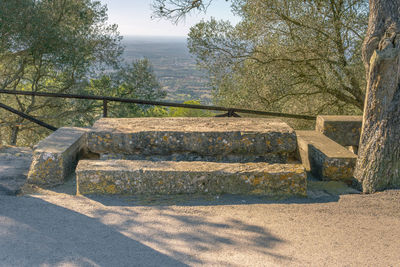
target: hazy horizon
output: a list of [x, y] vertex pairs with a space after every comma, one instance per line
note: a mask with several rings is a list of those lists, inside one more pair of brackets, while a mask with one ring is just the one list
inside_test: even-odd
[[166, 41], [170, 42], [177, 41], [182, 42], [186, 42], [188, 37], [186, 36], [172, 36], [154, 35], [122, 35], [123, 39], [122, 43], [123, 42], [127, 40], [128, 41], [140, 42], [143, 41], [149, 42], [147, 41], [156, 42]]

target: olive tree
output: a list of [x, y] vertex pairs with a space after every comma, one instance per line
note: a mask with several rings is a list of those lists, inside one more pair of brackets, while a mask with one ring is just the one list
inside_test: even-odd
[[355, 177], [360, 182], [365, 193], [369, 193], [388, 188], [400, 188], [400, 2], [388, 0], [370, 0], [370, 9], [369, 24], [363, 47], [363, 58], [365, 66], [367, 79], [367, 87], [362, 130], [358, 159], [355, 173]]
[[[122, 49], [120, 45], [120, 38], [116, 25], [107, 25], [107, 8], [97, 1], [85, 0], [16, 0], [14, 1], [0, 1], [0, 89], [40, 92], [41, 91], [63, 93], [72, 93], [79, 89], [81, 83], [102, 69], [117, 66]], [[87, 112], [86, 107], [78, 111], [74, 105], [68, 105], [68, 101], [58, 99], [21, 96], [14, 96], [0, 95], [0, 101], [24, 113], [33, 115], [57, 126], [62, 125], [66, 118], [77, 112]], [[19, 139], [21, 144], [30, 144], [41, 138], [48, 133], [23, 119], [4, 111], [0, 111], [0, 130], [1, 142], [15, 145], [19, 134], [24, 131], [24, 136]]]
[[[363, 108], [365, 80], [361, 55], [361, 46], [367, 25], [368, 10], [366, 1], [358, 0], [306, 1], [300, 0], [237, 0], [232, 2], [233, 11], [243, 19], [236, 27], [225, 21], [210, 20], [202, 22], [193, 27], [189, 35], [189, 49], [195, 55], [200, 66], [209, 72], [216, 99], [220, 104], [288, 112], [315, 114], [327, 113], [340, 114], [361, 114]], [[157, 1], [159, 8], [154, 10], [159, 14], [175, 20], [190, 9], [205, 11], [210, 1], [203, 2], [197, 1], [193, 5], [188, 1], [177, 1], [182, 4], [173, 8], [172, 1]]]
[[[81, 88], [80, 94], [100, 95], [123, 98], [132, 98], [144, 100], [160, 100], [166, 97], [166, 91], [162, 87], [157, 78], [150, 62], [147, 58], [133, 61], [129, 64], [122, 65], [118, 70], [110, 73], [106, 73], [95, 79], [90, 79], [86, 85]], [[150, 116], [149, 112], [154, 110], [148, 105], [141, 105], [113, 102], [108, 102], [108, 117], [127, 117]], [[88, 113], [79, 113], [72, 117], [73, 124], [83, 126], [90, 125], [99, 118], [102, 113], [103, 103], [98, 101], [87, 101], [77, 100], [74, 104], [83, 108], [85, 107], [93, 111]]]

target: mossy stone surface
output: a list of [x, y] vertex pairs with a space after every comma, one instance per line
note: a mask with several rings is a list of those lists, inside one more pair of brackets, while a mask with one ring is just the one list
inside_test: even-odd
[[197, 161], [193, 162], [179, 161], [181, 162], [165, 161], [157, 162], [149, 161], [109, 160], [105, 161], [97, 160], [84, 160], [79, 162], [76, 172], [77, 176], [77, 192], [81, 194], [170, 194], [193, 193], [219, 193], [242, 194], [283, 195], [293, 195], [306, 196], [306, 174], [304, 168], [301, 164], [279, 164], [257, 163], [226, 163], [204, 162]]
[[139, 118], [125, 119], [103, 118], [96, 122], [88, 135], [88, 149], [92, 152], [101, 154], [150, 155], [170, 155], [176, 153], [191, 153], [203, 156], [248, 155], [272, 158], [281, 158], [282, 163], [295, 153], [297, 145], [295, 131], [282, 121], [274, 119], [254, 118]]

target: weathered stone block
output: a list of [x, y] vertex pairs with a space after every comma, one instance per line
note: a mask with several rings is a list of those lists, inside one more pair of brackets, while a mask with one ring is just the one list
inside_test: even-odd
[[316, 176], [325, 180], [350, 180], [352, 179], [357, 156], [344, 147], [322, 134], [315, 131], [296, 131], [299, 150], [299, 155], [307, 171], [311, 171]]
[[281, 158], [286, 159], [296, 151], [296, 137], [293, 129], [283, 122], [275, 119], [251, 118], [141, 118], [123, 119], [103, 118], [96, 122], [88, 135], [88, 147], [90, 151], [101, 154], [152, 155], [170, 155], [176, 153], [191, 153], [205, 156], [248, 155], [264, 156], [268, 159], [269, 154], [272, 158]]
[[83, 151], [86, 146], [86, 137], [87, 129], [83, 128], [67, 127], [59, 129], [43, 140], [39, 142], [34, 151], [31, 166], [28, 174], [27, 183], [35, 184], [43, 186], [51, 186], [63, 183], [65, 178], [75, 170], [79, 154]]
[[216, 193], [278, 195], [293, 195], [306, 196], [306, 174], [304, 168], [301, 164], [279, 164], [257, 163], [221, 163], [196, 161], [192, 162], [157, 161], [99, 160], [81, 160], [76, 168], [77, 180], [77, 192], [81, 194], [169, 194], [192, 193]]
[[362, 124], [362, 116], [331, 116], [326, 115], [322, 116], [318, 116], [316, 122], [316, 131], [317, 131], [325, 135], [334, 141], [344, 146], [358, 146], [359, 144], [361, 130]]

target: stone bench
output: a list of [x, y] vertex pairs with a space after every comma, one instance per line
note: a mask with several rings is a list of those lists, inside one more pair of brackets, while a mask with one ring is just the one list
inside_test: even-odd
[[221, 163], [196, 161], [192, 162], [178, 161], [140, 161], [118, 160], [81, 160], [76, 168], [77, 186], [77, 192], [81, 194], [169, 194], [192, 193], [217, 193], [244, 194], [281, 195], [293, 195], [306, 196], [306, 174], [304, 168], [301, 164], [279, 164], [257, 163]]
[[357, 157], [356, 155], [341, 145], [335, 142], [321, 133], [314, 131], [296, 131], [299, 150], [299, 155], [307, 171], [311, 171], [312, 174], [325, 180], [337, 180], [348, 181], [352, 180]]
[[52, 186], [63, 183], [66, 177], [67, 177], [75, 170], [79, 155], [86, 149], [86, 137], [87, 129], [83, 128], [69, 127], [65, 127], [59, 129], [38, 143], [33, 152], [32, 162], [30, 168], [27, 179], [27, 183], [40, 185], [41, 186]]
[[360, 138], [362, 123], [362, 116], [331, 116], [326, 115], [322, 116], [321, 115], [317, 117], [316, 124], [316, 131], [320, 132], [334, 141], [344, 146], [349, 147], [358, 147]]

